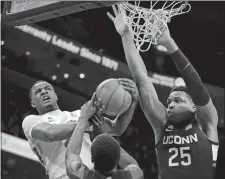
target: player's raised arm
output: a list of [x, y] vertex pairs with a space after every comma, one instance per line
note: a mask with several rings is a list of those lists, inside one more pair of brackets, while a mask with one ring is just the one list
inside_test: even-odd
[[121, 169], [125, 169], [128, 165], [137, 165], [135, 166], [139, 167], [139, 165], [135, 159], [130, 155], [121, 147], [120, 146], [121, 150], [120, 152], [120, 156], [119, 167], [120, 165]]
[[148, 76], [146, 68], [144, 63], [133, 42], [131, 33], [130, 32], [121, 13], [117, 10], [115, 6], [113, 6], [113, 9], [116, 17], [115, 18], [110, 14], [108, 12], [108, 15], [112, 21], [113, 21], [117, 31], [121, 36], [125, 53], [126, 59], [130, 70], [134, 78], [138, 88], [140, 96], [140, 102], [141, 106], [155, 133], [156, 142], [157, 142], [160, 136], [162, 130], [165, 123], [166, 111], [166, 109], [163, 104], [159, 101], [158, 96], [153, 85]]
[[174, 63], [175, 63], [178, 70], [180, 74], [183, 78], [187, 86], [190, 95], [191, 95], [192, 99], [197, 107], [197, 117], [200, 121], [204, 131], [205, 131], [209, 139], [215, 142], [218, 142], [217, 130], [218, 116], [217, 112], [214, 105], [213, 104], [209, 94], [204, 85], [200, 77], [195, 69], [192, 65], [191, 63], [182, 52], [177, 45], [173, 39], [171, 38], [170, 33], [168, 28], [166, 28], [162, 35], [159, 39], [159, 44], [160, 44], [166, 47], [168, 51], [171, 55]]
[[84, 105], [81, 109], [81, 114], [78, 121], [77, 125], [71, 137], [67, 147], [65, 158], [66, 167], [67, 173], [70, 178], [77, 178], [82, 179], [85, 174], [88, 170], [88, 169], [82, 162], [79, 155], [80, 155], [82, 145], [82, 141], [85, 130], [89, 125], [89, 121], [88, 120], [94, 115], [96, 111], [96, 106], [99, 104], [94, 105], [95, 95], [95, 93], [92, 97], [92, 99]]
[[38, 116], [36, 115], [29, 115], [31, 116], [27, 116], [23, 121], [22, 125], [25, 135], [37, 140], [39, 140], [47, 142], [61, 141], [70, 137], [76, 125], [75, 123], [65, 124], [51, 124], [44, 121]]

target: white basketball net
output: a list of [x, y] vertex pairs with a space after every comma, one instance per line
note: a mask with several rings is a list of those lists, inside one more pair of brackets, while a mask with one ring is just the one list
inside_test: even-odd
[[[125, 18], [126, 22], [128, 25], [133, 36], [133, 39], [136, 45], [138, 50], [142, 52], [148, 51], [151, 45], [152, 44], [157, 45], [157, 43], [158, 39], [167, 26], [167, 23], [169, 23], [171, 19], [171, 17], [189, 12], [191, 8], [190, 4], [187, 3], [189, 2], [179, 1], [166, 1], [160, 8], [154, 9], [158, 1], [149, 1], [150, 5], [149, 9], [138, 6], [140, 5], [140, 1], [135, 1], [135, 5], [132, 4], [128, 2], [125, 2], [118, 4], [118, 6], [122, 13]], [[142, 46], [147, 43], [147, 48], [143, 49]]]

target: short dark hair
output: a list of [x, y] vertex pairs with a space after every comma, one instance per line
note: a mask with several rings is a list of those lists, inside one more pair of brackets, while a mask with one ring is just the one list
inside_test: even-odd
[[176, 86], [178, 87], [174, 87], [171, 91], [171, 93], [175, 91], [182, 91], [188, 93], [186, 94], [190, 94], [188, 92], [188, 88], [185, 86]]
[[187, 95], [190, 100], [190, 101], [194, 102], [193, 101], [188, 91], [188, 88], [185, 86], [176, 86], [178, 87], [174, 87], [171, 91], [171, 93], [175, 91], [181, 91], [186, 92]]
[[96, 170], [102, 173], [112, 171], [110, 170], [114, 169], [119, 162], [120, 158], [120, 145], [116, 139], [115, 139], [111, 136], [107, 134], [101, 134], [97, 136], [92, 144], [91, 149], [92, 161], [94, 164], [95, 170]]
[[[44, 82], [48, 83], [48, 82], [43, 80], [39, 80], [35, 82], [30, 89], [29, 94], [29, 98], [31, 102], [32, 98], [31, 100], [32, 95], [32, 90], [35, 85], [39, 83]], [[49, 84], [52, 86], [50, 83]]]

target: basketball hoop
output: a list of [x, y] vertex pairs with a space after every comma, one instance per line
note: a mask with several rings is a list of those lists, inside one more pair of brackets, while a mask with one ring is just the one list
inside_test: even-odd
[[[145, 8], [140, 6], [140, 1], [135, 1], [135, 5], [128, 2], [125, 2], [118, 4], [118, 7], [122, 13], [125, 19], [127, 24], [129, 27], [133, 37], [133, 39], [137, 47], [138, 51], [144, 52], [149, 50], [151, 44], [157, 45], [158, 41], [158, 39], [167, 26], [167, 23], [169, 23], [171, 19], [171, 17], [189, 12], [191, 8], [190, 3], [189, 5], [187, 1], [168, 1], [164, 2], [156, 1], [150, 1], [149, 8]], [[142, 48], [144, 44], [147, 44], [147, 48], [144, 49]]]

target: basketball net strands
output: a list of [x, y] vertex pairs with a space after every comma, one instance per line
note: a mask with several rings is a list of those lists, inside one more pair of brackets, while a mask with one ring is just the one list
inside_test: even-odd
[[[186, 1], [149, 1], [144, 3], [148, 3], [148, 8], [141, 7], [141, 1], [129, 2], [118, 3], [118, 7], [122, 13], [131, 32], [138, 51], [145, 52], [149, 50], [151, 44], [158, 45], [158, 39], [170, 21], [173, 16], [184, 14], [189, 12], [191, 8], [190, 4]], [[145, 44], [145, 49], [144, 47]]]
[[3, 25], [14, 26], [19, 26], [27, 24], [30, 24], [50, 19], [55, 18], [82, 11], [90, 9], [100, 8], [110, 6], [118, 2], [119, 1], [69, 1], [47, 0], [43, 1], [39, 0], [18, 0], [20, 1], [14, 0], [16, 1], [5, 1], [3, 5], [3, 9], [1, 19]]

